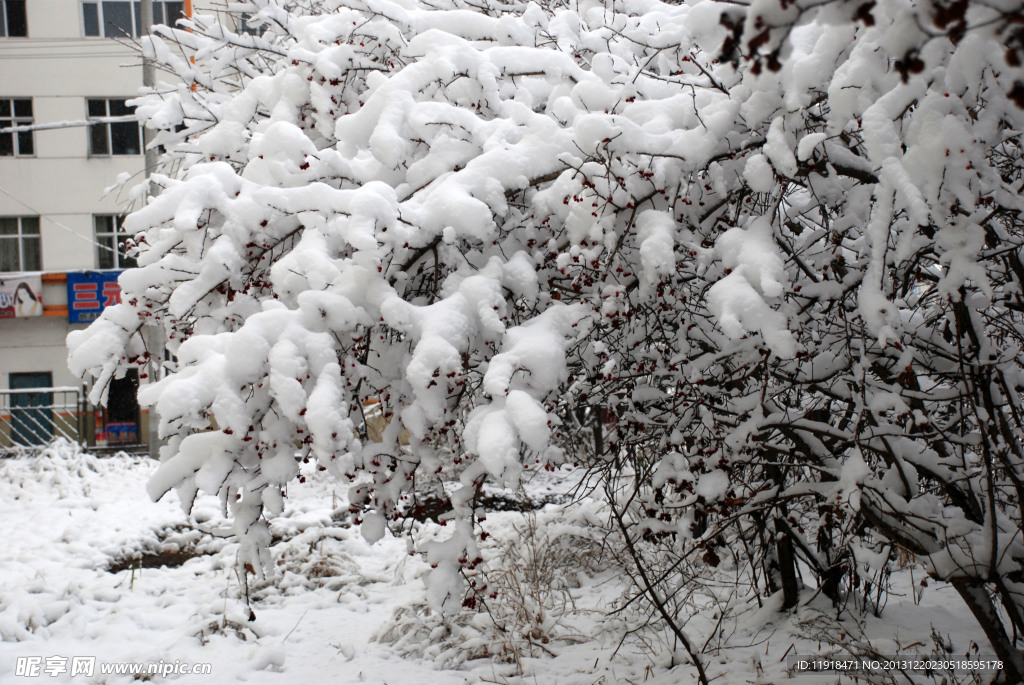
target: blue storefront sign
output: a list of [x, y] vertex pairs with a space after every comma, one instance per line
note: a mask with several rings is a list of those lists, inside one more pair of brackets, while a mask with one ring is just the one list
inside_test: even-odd
[[108, 444], [134, 444], [138, 443], [138, 426], [134, 423], [107, 423], [106, 428], [107, 438]]
[[105, 307], [120, 303], [121, 299], [121, 290], [116, 280], [122, 271], [105, 271], [101, 272], [67, 273], [68, 315], [70, 323], [87, 323], [97, 319]]

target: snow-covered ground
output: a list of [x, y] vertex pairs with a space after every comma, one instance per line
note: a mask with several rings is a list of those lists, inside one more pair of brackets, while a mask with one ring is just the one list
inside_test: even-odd
[[[174, 495], [154, 504], [146, 495], [145, 482], [157, 464], [148, 458], [119, 455], [99, 459], [64, 445], [39, 454], [0, 460], [0, 519], [5, 525], [0, 564], [0, 683], [35, 682], [116, 683], [136, 681], [135, 676], [100, 674], [102, 664], [210, 664], [211, 675], [144, 676], [144, 680], [185, 682], [438, 684], [480, 682], [555, 683], [696, 682], [689, 665], [666, 671], [673, 662], [671, 650], [656, 634], [640, 632], [622, 640], [638, 617], [629, 611], [610, 613], [629, 592], [620, 573], [601, 568], [598, 545], [579, 534], [576, 561], [559, 553], [558, 541], [537, 531], [556, 515], [562, 532], [579, 532], [591, 515], [586, 501], [567, 517], [552, 504], [531, 517], [518, 512], [497, 512], [487, 516], [493, 551], [522, 559], [543, 556], [544, 571], [571, 581], [560, 585], [531, 582], [529, 564], [520, 564], [515, 574], [490, 579], [509, 600], [492, 620], [511, 627], [520, 613], [542, 609], [533, 645], [489, 630], [491, 618], [468, 611], [450, 629], [426, 610], [425, 564], [402, 540], [388, 536], [371, 546], [348, 521], [341, 489], [312, 467], [303, 471], [307, 481], [291, 486], [285, 513], [272, 523], [276, 576], [267, 583], [249, 582], [254, 616], [248, 615], [234, 566], [235, 545], [215, 534], [225, 524], [215, 499], [200, 499], [191, 515], [183, 514]], [[769, 608], [743, 613], [728, 641], [731, 648], [705, 654], [708, 673], [719, 683], [771, 683], [786, 680], [786, 655], [826, 653], [828, 627], [808, 624], [815, 600], [796, 616], [783, 616]], [[934, 586], [912, 592], [909, 571], [896, 574], [883, 618], [865, 621], [865, 634], [879, 654], [895, 653], [897, 644], [926, 655], [933, 650], [932, 631], [951, 641], [955, 655], [969, 652], [973, 638], [988, 655], [980, 630], [952, 591]], [[96, 657], [94, 676], [71, 675], [72, 657]], [[23, 657], [41, 657], [39, 677], [19, 677], [16, 670], [30, 664]], [[697, 635], [716, 623], [714, 614], [697, 616], [690, 626]], [[173, 567], [151, 568], [132, 560], [158, 555]], [[803, 675], [798, 682], [838, 682], [838, 676]], [[443, 535], [439, 526], [428, 524], [419, 535]], [[68, 669], [48, 676], [47, 664]], [[919, 673], [914, 681], [933, 682]]]

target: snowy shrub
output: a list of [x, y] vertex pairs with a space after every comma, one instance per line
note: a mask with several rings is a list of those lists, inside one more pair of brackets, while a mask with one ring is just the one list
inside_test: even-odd
[[[187, 509], [199, 490], [217, 493], [234, 518], [241, 565], [258, 574], [270, 566], [268, 525], [297, 475], [296, 449], [350, 485], [349, 501], [369, 541], [402, 516], [402, 502], [453, 463], [459, 467], [446, 538], [424, 545], [435, 607], [457, 611], [481, 548], [474, 499], [486, 481], [515, 488], [527, 471], [578, 462], [607, 493], [613, 520], [637, 561], [637, 584], [701, 670], [697, 652], [667, 600], [683, 562], [740, 569], [752, 597], [781, 592], [786, 609], [799, 603], [801, 564], [824, 595], [839, 604], [859, 580], [857, 548], [876, 556], [912, 553], [931, 577], [953, 584], [984, 628], [1010, 679], [1024, 678], [1024, 659], [1013, 636], [1024, 633], [1022, 374], [1021, 149], [1024, 37], [1018, 3], [761, 0], [743, 4], [631, 0], [537, 3], [389, 0], [252, 0], [231, 6], [252, 14], [260, 35], [237, 34], [212, 15], [196, 16], [181, 29], [161, 28], [145, 45], [146, 55], [181, 80], [140, 97], [137, 109], [169, 152], [152, 196], [125, 221], [136, 237], [139, 267], [121, 275], [124, 302], [69, 339], [72, 368], [94, 376], [93, 400], [102, 398], [112, 377], [149, 358], [142, 327], [160, 327], [176, 360], [172, 372], [139, 393], [158, 412], [166, 446], [149, 492], [156, 498], [175, 488]], [[366, 443], [356, 437], [368, 405], [381, 408], [387, 428]]]
[[562, 518], [559, 510], [539, 514], [532, 512], [524, 516], [520, 524], [513, 526], [513, 536], [500, 542], [490, 556], [492, 569], [483, 576], [490, 585], [486, 589], [477, 593], [494, 623], [502, 654], [520, 664], [525, 656], [535, 657], [544, 653], [545, 646], [556, 641], [585, 641], [588, 634], [570, 622], [589, 612], [597, 613], [592, 606], [585, 610], [576, 606], [571, 590], [613, 566], [604, 547], [601, 529], [555, 524]]
[[[526, 661], [557, 653], [563, 646], [595, 639], [597, 625], [615, 606], [578, 605], [573, 592], [585, 584], [612, 583], [617, 593], [622, 589], [620, 561], [608, 550], [607, 529], [587, 521], [586, 517], [567, 516], [561, 507], [551, 505], [538, 512], [489, 514], [487, 519], [501, 519], [494, 529], [500, 530], [481, 544], [482, 562], [466, 576], [471, 590], [463, 602], [464, 611], [449, 619], [423, 604], [400, 608], [376, 634], [375, 640], [388, 644], [403, 655], [431, 659], [438, 668], [458, 666], [469, 660], [485, 658], [510, 665], [509, 672], [521, 676], [529, 670]], [[602, 509], [600, 502], [591, 499], [583, 508], [595, 513]]]

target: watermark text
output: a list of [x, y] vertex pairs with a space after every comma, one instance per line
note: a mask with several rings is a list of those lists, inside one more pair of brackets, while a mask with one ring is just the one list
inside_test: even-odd
[[21, 677], [38, 677], [45, 676], [54, 677], [59, 675], [93, 677], [98, 673], [102, 675], [145, 675], [166, 677], [172, 675], [212, 675], [212, 664], [183, 662], [179, 660], [171, 661], [160, 660], [155, 662], [99, 662], [95, 656], [54, 656], [29, 656], [17, 657], [15, 671], [15, 675]]

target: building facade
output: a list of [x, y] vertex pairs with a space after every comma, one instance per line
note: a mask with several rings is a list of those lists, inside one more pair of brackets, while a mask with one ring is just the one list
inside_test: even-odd
[[[140, 180], [144, 169], [142, 133], [126, 104], [142, 87], [141, 56], [130, 47], [141, 31], [141, 6], [137, 0], [0, 0], [0, 301], [0, 447], [44, 442], [52, 436], [76, 433], [84, 443], [99, 445], [126, 445], [146, 440], [146, 416], [134, 402], [139, 373], [133, 372], [112, 387], [107, 408], [86, 407], [82, 381], [68, 370], [65, 340], [69, 331], [86, 326], [104, 307], [120, 299], [115, 277], [133, 262], [117, 247], [125, 238], [120, 232], [122, 214], [129, 208], [124, 191], [108, 190], [124, 177]], [[169, 22], [191, 11], [191, 3], [153, 0], [154, 22]]]

